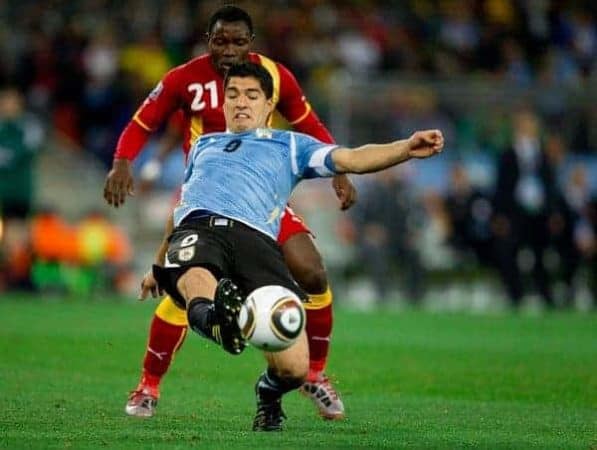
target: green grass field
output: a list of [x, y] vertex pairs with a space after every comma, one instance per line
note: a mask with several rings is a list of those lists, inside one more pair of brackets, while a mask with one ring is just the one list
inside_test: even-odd
[[195, 335], [190, 335], [164, 383], [157, 417], [147, 420], [125, 417], [123, 409], [127, 393], [136, 384], [149, 321], [154, 307], [153, 303], [41, 301], [28, 298], [0, 297], [0, 447], [8, 449], [35, 448], [71, 448], [76, 449], [125, 448], [306, 449], [384, 448], [597, 449], [597, 316], [563, 313], [532, 317], [508, 315], [486, 316], [408, 312], [361, 313], [337, 310], [334, 343], [328, 371], [343, 396], [349, 417], [343, 422], [323, 422], [307, 399], [294, 392], [285, 398], [284, 407], [288, 416], [283, 433], [252, 433], [250, 428], [254, 412], [253, 384], [263, 368], [262, 357], [253, 348], [234, 358]]

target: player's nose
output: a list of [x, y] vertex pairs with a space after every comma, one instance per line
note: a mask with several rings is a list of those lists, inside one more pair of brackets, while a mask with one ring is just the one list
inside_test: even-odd
[[223, 53], [223, 57], [227, 59], [233, 59], [237, 58], [239, 53], [236, 48], [233, 44], [228, 44], [224, 49]]
[[239, 109], [243, 109], [247, 107], [247, 99], [245, 95], [239, 95], [237, 99], [236, 108]]

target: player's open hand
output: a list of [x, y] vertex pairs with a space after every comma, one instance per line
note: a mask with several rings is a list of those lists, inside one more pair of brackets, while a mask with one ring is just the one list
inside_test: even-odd
[[108, 204], [117, 208], [124, 204], [127, 195], [134, 195], [133, 178], [130, 160], [122, 159], [115, 159], [112, 168], [106, 178], [104, 189], [104, 198]]
[[357, 191], [355, 187], [349, 178], [349, 177], [343, 174], [333, 177], [332, 184], [337, 197], [341, 204], [340, 206], [341, 210], [347, 210], [356, 203], [357, 199]]
[[152, 298], [157, 298], [164, 295], [163, 290], [159, 287], [151, 269], [145, 275], [141, 283], [141, 290], [138, 299], [140, 301], [144, 301], [151, 294]]
[[443, 150], [444, 142], [444, 138], [442, 132], [439, 130], [424, 130], [415, 132], [408, 140], [409, 146], [409, 150], [408, 154], [409, 158], [427, 158], [435, 155], [439, 153]]

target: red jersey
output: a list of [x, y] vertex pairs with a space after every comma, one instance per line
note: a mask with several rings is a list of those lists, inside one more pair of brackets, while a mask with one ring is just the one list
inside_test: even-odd
[[[170, 70], [147, 97], [121, 135], [114, 157], [132, 160], [138, 155], [150, 134], [164, 124], [175, 113], [182, 115], [184, 138], [183, 148], [186, 154], [195, 140], [204, 133], [223, 131], [226, 129], [223, 107], [224, 98], [223, 77], [218, 73], [213, 65], [209, 54], [204, 54]], [[325, 143], [334, 143], [333, 138], [314, 112], [293, 75], [288, 69], [264, 56], [256, 53], [249, 53], [248, 57], [250, 61], [264, 66], [272, 76], [274, 88], [273, 100], [277, 110], [296, 130], [312, 136]]]

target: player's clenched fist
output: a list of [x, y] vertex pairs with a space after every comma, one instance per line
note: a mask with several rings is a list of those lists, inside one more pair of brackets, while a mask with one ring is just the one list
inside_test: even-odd
[[411, 158], [426, 158], [441, 152], [444, 145], [444, 138], [442, 132], [439, 130], [422, 130], [414, 133], [408, 140], [409, 149], [407, 155]]

